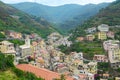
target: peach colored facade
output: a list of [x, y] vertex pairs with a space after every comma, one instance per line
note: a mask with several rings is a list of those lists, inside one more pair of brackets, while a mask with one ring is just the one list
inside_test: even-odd
[[107, 33], [107, 37], [110, 38], [114, 38], [115, 34], [114, 32], [110, 31], [108, 32]]
[[108, 60], [107, 56], [103, 55], [94, 55], [93, 60], [97, 61], [98, 62], [108, 62]]
[[22, 34], [17, 32], [9, 32], [9, 36], [16, 39], [21, 39], [22, 38]]
[[87, 35], [86, 38], [88, 41], [93, 41], [95, 37], [94, 35]]
[[11, 54], [15, 54], [16, 52], [14, 46], [14, 44], [7, 41], [4, 41], [0, 42], [0, 50], [2, 53]]
[[77, 40], [80, 41], [84, 41], [84, 37], [78, 37]]

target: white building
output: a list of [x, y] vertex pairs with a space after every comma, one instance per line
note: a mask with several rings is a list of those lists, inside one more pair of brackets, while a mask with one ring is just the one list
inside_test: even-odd
[[82, 52], [76, 53], [78, 52], [72, 52], [70, 53], [71, 59], [76, 59], [83, 60], [83, 53]]
[[54, 44], [59, 43], [57, 44], [62, 45], [70, 47], [70, 46], [72, 43], [73, 42], [69, 41], [68, 40], [69, 37], [64, 37], [60, 39]]
[[96, 32], [96, 27], [91, 27], [93, 28], [88, 28], [88, 29], [84, 31], [87, 33], [92, 33]]
[[16, 52], [14, 46], [14, 44], [8, 41], [3, 41], [1, 42], [0, 43], [0, 50], [2, 53], [9, 54], [14, 54], [15, 56]]
[[55, 43], [53, 42], [61, 38], [62, 37], [59, 33], [55, 32], [53, 33], [52, 33], [47, 37], [49, 42]]
[[94, 74], [88, 73], [87, 76], [87, 80], [96, 80], [94, 78]]
[[119, 48], [120, 46], [120, 41], [118, 40], [107, 40], [109, 41], [105, 41], [104, 40], [103, 45], [105, 51], [108, 51], [112, 48]]
[[117, 68], [120, 67], [120, 49], [118, 48], [111, 48], [108, 53], [109, 60], [111, 64], [112, 69], [113, 68]]
[[21, 57], [25, 57], [31, 55], [32, 53], [30, 45], [30, 40], [28, 35], [25, 40], [25, 44], [20, 46], [20, 53]]
[[102, 24], [98, 26], [98, 30], [101, 32], [108, 32], [109, 30], [109, 26], [105, 24]]

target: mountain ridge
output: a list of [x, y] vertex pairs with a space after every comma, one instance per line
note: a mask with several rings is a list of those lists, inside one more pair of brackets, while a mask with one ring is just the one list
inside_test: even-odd
[[[85, 22], [83, 22], [85, 23], [81, 25], [76, 28], [77, 29], [72, 30], [72, 34], [73, 34], [71, 38], [71, 39], [75, 40], [77, 37], [82, 36], [86, 36], [82, 33], [85, 33], [84, 30], [91, 27], [96, 27], [101, 24], [106, 24], [110, 26], [113, 26], [120, 25], [120, 15], [119, 17], [120, 13], [120, 7], [119, 9], [120, 5], [120, 0], [117, 0], [115, 1], [109, 5], [109, 6], [105, 8], [100, 10], [100, 12]], [[113, 27], [112, 29], [115, 33], [117, 36], [115, 38], [120, 40], [119, 34], [120, 36], [120, 32], [119, 28], [120, 30], [119, 26], [117, 29], [117, 27]]]
[[[12, 6], [25, 12], [32, 15], [36, 15], [35, 16], [44, 18], [49, 22], [53, 22], [51, 23], [56, 24], [57, 28], [63, 30], [69, 30], [81, 24], [81, 22], [84, 22], [85, 20], [99, 12], [100, 9], [105, 7], [109, 5], [109, 3], [104, 3], [96, 5], [97, 4], [90, 4], [86, 5], [82, 6], [84, 5], [69, 4], [58, 6], [51, 7], [51, 6], [42, 5], [37, 3], [33, 3], [29, 2], [30, 3], [25, 3], [11, 4]], [[85, 18], [81, 16], [85, 15], [84, 16], [88, 15], [85, 19], [83, 19]], [[67, 23], [65, 22], [69, 22], [70, 20], [70, 24], [72, 22], [72, 24], [69, 25], [69, 23]], [[64, 29], [65, 26], [65, 28], [69, 28], [68, 29]], [[76, 21], [76, 17], [78, 18]], [[79, 17], [80, 15], [80, 19]], [[64, 24], [68, 24], [66, 25]], [[64, 27], [62, 27], [63, 25]], [[71, 27], [68, 27], [69, 26]]]
[[[37, 18], [33, 16], [28, 15], [28, 14], [16, 9], [16, 8], [13, 7], [2, 2], [0, 2], [0, 30], [13, 30], [24, 33], [37, 33], [43, 37], [46, 37], [48, 35], [53, 31], [54, 31], [54, 27], [53, 29], [50, 24], [46, 21], [44, 20], [43, 22], [40, 17], [38, 21]], [[44, 22], [46, 24], [41, 24]]]

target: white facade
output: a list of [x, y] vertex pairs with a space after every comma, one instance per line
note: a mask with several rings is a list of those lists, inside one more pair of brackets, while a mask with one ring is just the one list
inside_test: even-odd
[[109, 26], [105, 24], [102, 24], [98, 26], [98, 30], [101, 32], [108, 32], [109, 30]]
[[119, 48], [113, 49], [115, 48], [111, 48], [111, 50], [109, 50], [108, 54], [109, 60], [111, 64], [111, 67], [116, 68], [120, 67], [120, 49]]
[[15, 54], [16, 52], [14, 46], [14, 44], [8, 41], [4, 41], [0, 42], [0, 50], [2, 53], [11, 54]]
[[120, 41], [116, 40], [107, 40], [109, 41], [104, 41], [103, 44], [104, 50], [107, 51], [108, 51], [112, 48], [119, 48], [120, 46]]
[[88, 28], [88, 29], [84, 31], [87, 33], [92, 33], [96, 32], [96, 27], [91, 27], [93, 28]]
[[25, 40], [25, 44], [20, 46], [20, 51], [21, 57], [25, 57], [31, 55], [32, 53], [30, 45], [30, 40], [28, 35]]

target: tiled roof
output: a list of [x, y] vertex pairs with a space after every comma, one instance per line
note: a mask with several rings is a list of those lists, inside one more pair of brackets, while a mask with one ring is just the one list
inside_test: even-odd
[[0, 42], [6, 45], [9, 45], [14, 44], [8, 41], [4, 40], [5, 41]]
[[[33, 73], [38, 77], [44, 78], [46, 80], [53, 80], [55, 78], [60, 78], [60, 74], [59, 74], [55, 72], [53, 72], [43, 68], [38, 68], [29, 64], [20, 64], [16, 66], [17, 68], [21, 70], [26, 71]], [[67, 80], [73, 80], [73, 78], [66, 76], [65, 75], [66, 79]]]

